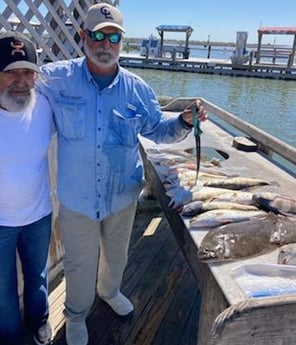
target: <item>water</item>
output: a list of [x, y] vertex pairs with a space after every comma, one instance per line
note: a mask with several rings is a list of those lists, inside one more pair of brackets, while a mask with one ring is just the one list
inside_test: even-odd
[[291, 81], [256, 78], [237, 77], [181, 72], [173, 72], [154, 70], [129, 68], [129, 70], [141, 76], [144, 80], [148, 82], [158, 96], [183, 97], [202, 97], [242, 119], [254, 125], [268, 133], [289, 144], [296, 147], [296, 81]]
[[211, 58], [226, 60], [224, 59], [230, 59], [234, 52], [235, 48], [236, 47], [218, 46], [214, 46], [210, 48], [210, 52], [208, 46], [196, 45], [190, 45], [190, 57], [208, 58], [208, 56]]

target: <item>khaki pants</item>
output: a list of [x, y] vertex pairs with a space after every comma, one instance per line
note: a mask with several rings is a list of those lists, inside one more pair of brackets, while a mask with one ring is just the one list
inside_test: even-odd
[[136, 210], [136, 202], [117, 214], [108, 217], [100, 221], [95, 221], [81, 214], [71, 211], [60, 204], [59, 215], [59, 220], [65, 252], [63, 261], [66, 283], [65, 315], [73, 320], [85, 319], [94, 301], [96, 290], [101, 297], [110, 298], [115, 297], [119, 292], [122, 280], [123, 273], [127, 264], [129, 243]]

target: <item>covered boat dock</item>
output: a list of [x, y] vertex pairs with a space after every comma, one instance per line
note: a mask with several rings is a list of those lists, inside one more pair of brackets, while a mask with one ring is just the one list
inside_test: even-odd
[[[260, 64], [260, 57], [272, 57], [274, 64], [277, 58], [284, 58], [288, 59], [287, 67], [291, 67], [293, 64], [295, 56], [296, 44], [296, 27], [262, 27], [258, 29], [258, 43], [256, 55], [256, 64]], [[269, 49], [262, 49], [262, 40], [264, 35], [293, 35], [294, 37], [292, 47], [287, 49], [281, 48], [273, 47]]]
[[180, 49], [178, 50], [178, 47], [174, 47], [178, 52], [182, 53], [184, 59], [188, 59], [190, 54], [189, 41], [189, 39], [194, 29], [190, 26], [184, 25], [161, 25], [156, 28], [160, 36], [161, 41], [160, 43], [160, 47], [161, 55], [165, 52], [164, 41], [164, 33], [167, 32], [178, 32], [185, 33], [186, 37], [185, 38], [185, 46], [181, 46], [181, 51]]

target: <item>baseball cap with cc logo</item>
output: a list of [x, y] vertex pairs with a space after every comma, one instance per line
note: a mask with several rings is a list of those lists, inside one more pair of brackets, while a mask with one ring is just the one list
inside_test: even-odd
[[85, 18], [84, 25], [84, 29], [87, 29], [91, 31], [97, 31], [103, 28], [108, 26], [118, 28], [121, 32], [125, 33], [123, 26], [123, 18], [121, 12], [116, 7], [111, 5], [107, 3], [100, 3], [91, 6], [88, 10]]
[[39, 73], [40, 71], [37, 62], [38, 61], [36, 48], [29, 38], [25, 35], [19, 32], [15, 31], [8, 31], [0, 34], [0, 49], [1, 53], [0, 66], [0, 72], [5, 72], [10, 70], [19, 69], [29, 69]]

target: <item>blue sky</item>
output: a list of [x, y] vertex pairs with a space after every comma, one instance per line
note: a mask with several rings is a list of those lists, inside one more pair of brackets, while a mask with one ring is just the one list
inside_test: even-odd
[[[126, 32], [126, 37], [147, 37], [152, 34], [158, 36], [156, 27], [163, 24], [178, 25], [190, 25], [194, 30], [190, 39], [206, 41], [209, 35], [211, 40], [215, 41], [230, 42], [235, 42], [237, 31], [248, 31], [248, 43], [257, 43], [258, 38], [257, 31], [260, 26], [273, 26], [296, 27], [296, 0], [290, 0], [205, 0], [201, 1], [197, 0], [178, 1], [162, 0], [120, 0], [119, 7], [124, 15]], [[277, 35], [263, 35], [264, 42], [280, 44], [287, 44], [291, 45], [293, 41], [293, 36]], [[181, 33], [178, 34], [174, 33], [175, 38], [184, 39], [185, 35]], [[165, 37], [170, 37], [167, 32]]]
[[[160, 25], [190, 25], [194, 30], [191, 36], [191, 40], [207, 41], [209, 36], [211, 41], [228, 42], [236, 42], [236, 31], [248, 31], [248, 43], [257, 43], [258, 37], [257, 31], [260, 26], [269, 26], [296, 27], [296, 0], [202, 0], [204, 1], [194, 0], [181, 1], [175, 0], [119, 0], [119, 7], [124, 16], [124, 23], [126, 30], [126, 37], [138, 37], [143, 38], [148, 37], [152, 34], [158, 37], [156, 27]], [[293, 41], [293, 36], [279, 35], [263, 35], [263, 43], [286, 44], [291, 46]], [[182, 33], [165, 33], [165, 38], [173, 38], [184, 40], [186, 34]], [[5, 1], [0, 0], [0, 10], [2, 11], [6, 7]], [[22, 5], [26, 2], [22, 0], [19, 5], [22, 10]], [[69, 2], [72, 0], [65, 0]]]

